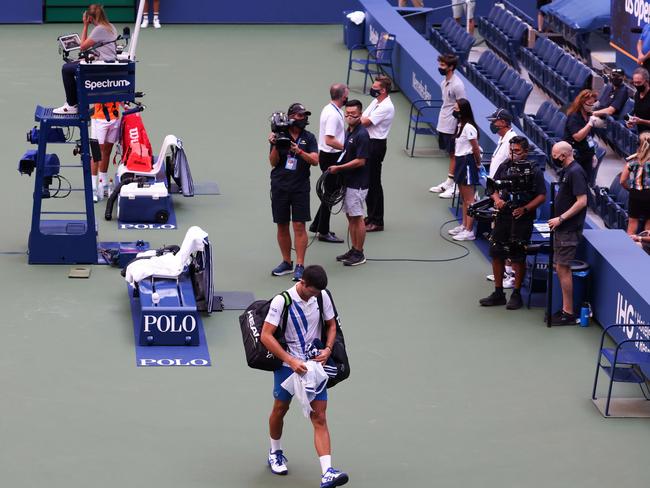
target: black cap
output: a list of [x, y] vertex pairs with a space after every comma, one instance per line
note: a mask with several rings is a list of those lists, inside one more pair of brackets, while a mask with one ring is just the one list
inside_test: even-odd
[[505, 109], [499, 109], [487, 118], [490, 121], [502, 120], [507, 122], [510, 123], [513, 121], [513, 116]]
[[311, 112], [307, 111], [304, 106], [300, 103], [296, 102], [291, 105], [290, 106], [288, 110], [287, 115], [298, 114], [303, 114], [308, 116], [311, 115]]

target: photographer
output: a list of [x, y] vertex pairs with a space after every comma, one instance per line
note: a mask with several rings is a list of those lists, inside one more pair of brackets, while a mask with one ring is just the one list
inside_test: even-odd
[[[304, 128], [308, 125], [308, 116], [312, 114], [300, 103], [293, 103], [288, 110], [288, 127], [279, 133], [273, 132], [269, 137], [271, 148], [269, 155], [269, 162], [273, 168], [271, 172], [271, 197], [273, 220], [277, 225], [277, 239], [283, 260], [277, 267], [272, 270], [272, 275], [279, 276], [294, 273], [293, 281], [300, 281], [304, 270], [304, 261], [307, 245], [307, 237], [305, 222], [310, 220], [310, 166], [318, 166], [318, 146], [315, 136]], [[289, 222], [293, 223], [296, 257], [296, 266], [294, 270], [291, 254], [292, 242], [289, 227]]]
[[[113, 61], [116, 57], [116, 46], [114, 42], [117, 38], [117, 32], [115, 28], [108, 20], [103, 8], [100, 4], [91, 4], [88, 9], [83, 15], [83, 30], [81, 36], [81, 43], [80, 48], [82, 52], [91, 48], [97, 44], [103, 44], [95, 50], [98, 61]], [[79, 61], [75, 62], [65, 63], [62, 68], [62, 75], [64, 87], [66, 95], [66, 103], [62, 106], [53, 110], [55, 114], [78, 114], [78, 99], [75, 78], [76, 71]], [[91, 23], [94, 27], [88, 35], [88, 30]]]
[[[510, 159], [499, 166], [492, 181], [488, 183], [488, 191], [493, 190], [490, 195], [497, 211], [493, 229], [490, 238], [490, 253], [495, 281], [495, 290], [491, 295], [478, 301], [481, 306], [489, 306], [506, 305], [506, 309], [513, 310], [521, 308], [523, 304], [520, 291], [525, 272], [526, 245], [530, 242], [536, 210], [546, 199], [546, 190], [542, 171], [528, 160], [529, 141], [524, 137], [516, 136], [510, 140]], [[510, 260], [515, 273], [514, 289], [507, 304], [503, 288], [503, 279], [506, 258]]]

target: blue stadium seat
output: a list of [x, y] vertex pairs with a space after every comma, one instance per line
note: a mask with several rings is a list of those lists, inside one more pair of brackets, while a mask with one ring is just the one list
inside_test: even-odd
[[455, 54], [459, 59], [459, 63], [461, 66], [466, 64], [471, 48], [475, 42], [475, 38], [466, 32], [453, 18], [449, 17], [444, 20], [439, 28], [431, 27], [430, 37], [429, 38], [430, 42], [436, 49], [442, 53], [446, 53]]
[[374, 76], [386, 72], [393, 79], [395, 79], [392, 63], [392, 55], [396, 40], [395, 35], [384, 32], [382, 32], [376, 45], [372, 46], [367, 46], [368, 52], [366, 58], [352, 58], [354, 51], [367, 48], [364, 46], [353, 46], [349, 51], [349, 58], [346, 84], [349, 86], [350, 72], [353, 71], [364, 73], [364, 79], [363, 92], [366, 92], [368, 77], [372, 81]]

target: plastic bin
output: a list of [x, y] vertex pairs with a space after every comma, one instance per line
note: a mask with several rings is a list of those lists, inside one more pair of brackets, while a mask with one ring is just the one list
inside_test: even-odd
[[359, 26], [346, 17], [347, 15], [355, 10], [347, 10], [343, 12], [343, 41], [348, 49], [352, 49], [354, 46], [365, 45], [364, 37], [366, 21], [364, 20]]
[[[590, 267], [585, 261], [574, 260], [571, 265], [573, 278], [573, 302], [574, 308], [573, 313], [580, 317], [580, 312], [583, 302], [588, 301], [588, 283], [590, 272]], [[553, 276], [552, 305], [551, 309], [553, 314], [562, 307], [562, 292], [559, 281], [554, 271]]]

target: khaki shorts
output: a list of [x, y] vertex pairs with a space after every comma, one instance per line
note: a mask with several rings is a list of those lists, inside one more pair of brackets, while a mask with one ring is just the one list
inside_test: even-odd
[[578, 245], [582, 236], [582, 231], [565, 231], [559, 230], [554, 232], [553, 241], [553, 250], [554, 254], [553, 259], [554, 263], [565, 266], [570, 266], [575, 257]]
[[343, 210], [348, 216], [353, 217], [364, 216], [364, 203], [369, 189], [364, 189], [346, 188], [343, 204]]

